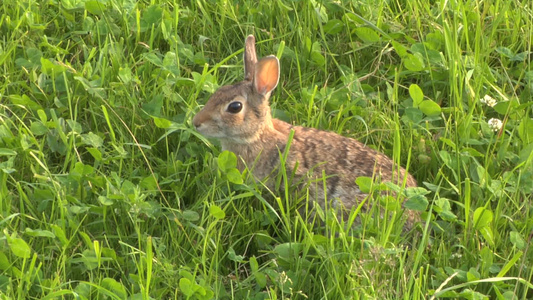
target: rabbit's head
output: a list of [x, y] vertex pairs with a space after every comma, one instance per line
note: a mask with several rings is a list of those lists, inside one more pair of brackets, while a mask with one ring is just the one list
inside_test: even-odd
[[267, 56], [257, 61], [255, 46], [255, 38], [251, 35], [246, 38], [244, 56], [244, 81], [231, 85], [221, 87], [212, 95], [201, 111], [197, 113], [193, 119], [194, 126], [200, 133], [208, 137], [212, 137], [238, 144], [246, 144], [257, 140], [266, 127], [272, 126], [272, 122], [268, 100], [273, 89], [277, 86], [280, 72], [279, 61], [275, 56]]

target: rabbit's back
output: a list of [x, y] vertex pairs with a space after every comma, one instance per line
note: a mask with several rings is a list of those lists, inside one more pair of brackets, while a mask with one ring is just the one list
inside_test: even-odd
[[357, 177], [363, 176], [378, 178], [382, 181], [392, 181], [400, 186], [406, 176], [406, 187], [413, 187], [417, 185], [416, 180], [401, 167], [396, 166], [389, 157], [355, 140], [332, 132], [299, 126], [294, 126], [274, 118], [274, 128], [285, 136], [289, 135], [291, 129], [295, 131], [290, 145], [288, 159], [289, 167], [294, 167], [298, 163], [297, 174], [301, 175], [313, 173], [312, 177], [322, 177], [323, 172], [327, 176], [328, 192], [330, 196], [342, 198], [347, 192], [349, 197], [363, 195], [354, 183]]

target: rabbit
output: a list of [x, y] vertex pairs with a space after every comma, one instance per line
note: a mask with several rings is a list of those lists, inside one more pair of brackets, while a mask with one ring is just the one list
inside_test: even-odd
[[[219, 139], [222, 149], [234, 152], [238, 158], [238, 167], [241, 171], [248, 167], [256, 179], [262, 180], [276, 173], [280, 166], [281, 155], [289, 148], [285, 163], [287, 174], [294, 172], [296, 179], [319, 179], [309, 187], [310, 196], [322, 207], [326, 206], [325, 198], [330, 199], [332, 207], [342, 207], [343, 215], [359, 205], [368, 195], [361, 191], [355, 181], [360, 176], [378, 178], [382, 181], [393, 181], [401, 186], [405, 180], [405, 187], [416, 187], [417, 183], [414, 177], [403, 168], [396, 166], [389, 157], [353, 139], [342, 136], [332, 132], [292, 125], [283, 121], [272, 118], [269, 103], [270, 94], [277, 86], [280, 75], [280, 62], [273, 54], [257, 60], [254, 35], [249, 35], [245, 40], [244, 61], [244, 81], [231, 85], [221, 87], [211, 96], [206, 104], [194, 117], [192, 122], [197, 131], [204, 136]], [[406, 210], [406, 226], [410, 227], [419, 219], [418, 212]], [[294, 131], [292, 141], [288, 144], [290, 132]], [[272, 187], [274, 180], [270, 179], [266, 187]], [[326, 181], [326, 190], [324, 191], [322, 179]]]

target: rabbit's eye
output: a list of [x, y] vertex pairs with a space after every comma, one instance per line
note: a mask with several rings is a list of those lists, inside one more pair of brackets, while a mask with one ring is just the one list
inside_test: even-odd
[[231, 103], [230, 103], [227, 108], [227, 111], [234, 114], [238, 113], [242, 110], [243, 106], [241, 102], [236, 101]]

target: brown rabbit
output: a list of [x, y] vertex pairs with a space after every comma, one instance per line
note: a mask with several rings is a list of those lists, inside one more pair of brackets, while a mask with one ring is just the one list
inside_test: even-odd
[[[355, 181], [358, 176], [366, 176], [396, 183], [400, 185], [404, 182], [407, 187], [417, 187], [415, 179], [403, 168], [395, 166], [391, 159], [353, 139], [344, 137], [334, 133], [315, 129], [292, 125], [280, 120], [272, 118], [269, 103], [271, 92], [277, 86], [280, 74], [280, 67], [278, 59], [271, 55], [257, 61], [254, 36], [250, 35], [246, 38], [244, 56], [244, 81], [219, 88], [210, 98], [204, 107], [193, 119], [194, 126], [203, 135], [220, 139], [222, 148], [234, 152], [239, 158], [239, 167], [242, 171], [247, 166], [255, 178], [262, 180], [275, 173], [280, 165], [280, 154], [286, 150], [290, 133], [294, 131], [285, 163], [288, 175], [295, 171], [296, 179], [322, 179], [324, 173], [327, 188], [325, 194], [322, 180], [313, 184], [309, 190], [312, 197], [324, 208], [326, 202], [325, 198], [333, 200], [330, 205], [343, 208], [348, 211], [359, 204], [367, 195], [360, 191]], [[407, 210], [407, 228], [411, 226], [418, 218], [416, 212]], [[266, 185], [272, 187], [272, 183]]]

